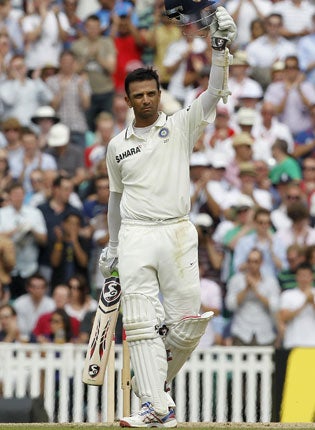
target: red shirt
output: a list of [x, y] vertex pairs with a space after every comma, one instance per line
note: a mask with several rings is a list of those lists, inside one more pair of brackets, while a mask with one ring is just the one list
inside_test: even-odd
[[[53, 312], [49, 312], [42, 315], [38, 318], [36, 325], [32, 333], [36, 336], [42, 335], [45, 336], [49, 336], [51, 333], [51, 329], [50, 322]], [[79, 333], [80, 323], [80, 321], [73, 317], [70, 317], [71, 326], [73, 337], [78, 337]]]

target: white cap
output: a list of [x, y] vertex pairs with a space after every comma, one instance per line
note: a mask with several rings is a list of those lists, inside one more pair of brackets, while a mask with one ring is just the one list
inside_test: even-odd
[[235, 203], [233, 206], [237, 208], [246, 207], [250, 208], [254, 206], [254, 202], [252, 198], [245, 194], [240, 194]]
[[256, 82], [247, 81], [241, 91], [238, 97], [239, 99], [244, 98], [253, 98], [262, 99], [263, 97], [263, 91], [260, 85]]
[[227, 159], [223, 153], [217, 153], [219, 154], [215, 154], [215, 155], [211, 161], [211, 163], [210, 163], [212, 167], [217, 169], [222, 168], [226, 168], [228, 164], [228, 160]]
[[50, 128], [48, 135], [48, 145], [52, 147], [58, 147], [63, 146], [69, 143], [70, 137], [70, 129], [66, 125], [59, 123], [54, 125]]
[[36, 124], [42, 119], [51, 119], [55, 124], [59, 122], [60, 120], [56, 115], [56, 113], [54, 109], [50, 106], [41, 106], [36, 110], [35, 114], [31, 117], [31, 121]]
[[207, 157], [204, 153], [200, 151], [196, 151], [191, 154], [190, 162], [190, 166], [192, 167], [199, 166], [205, 166], [206, 168], [210, 164]]
[[257, 114], [256, 113], [255, 109], [243, 107], [242, 107], [238, 110], [237, 115], [237, 123], [240, 125], [252, 125], [255, 123]]
[[196, 215], [194, 219], [194, 224], [197, 226], [208, 227], [212, 226], [213, 222], [213, 220], [211, 216], [209, 214], [205, 213], [200, 213]]

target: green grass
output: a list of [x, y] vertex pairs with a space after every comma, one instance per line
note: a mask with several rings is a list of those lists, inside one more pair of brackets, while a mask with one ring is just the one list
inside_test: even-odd
[[[291, 429], [306, 430], [313, 429], [315, 430], [315, 423], [311, 423], [307, 424], [303, 423], [294, 423], [290, 424], [270, 423], [265, 424], [255, 423], [256, 424], [242, 423], [239, 424], [231, 423], [179, 423], [177, 429], [183, 429], [192, 428], [195, 430], [203, 430], [206, 428], [218, 430], [239, 430], [243, 429], [256, 430], [268, 430]], [[3, 430], [46, 430], [50, 429], [54, 430], [69, 430], [73, 429], [78, 430], [100, 430], [101, 428], [111, 430], [117, 430], [118, 424], [108, 425], [103, 423], [95, 424], [69, 423], [70, 424], [53, 424], [49, 423], [45, 424], [42, 423], [38, 424], [30, 424], [26, 423], [16, 424], [8, 424], [0, 423], [0, 429]]]

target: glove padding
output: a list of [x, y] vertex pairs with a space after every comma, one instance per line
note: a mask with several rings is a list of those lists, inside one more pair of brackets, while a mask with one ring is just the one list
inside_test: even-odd
[[212, 21], [210, 25], [210, 30], [211, 38], [214, 39], [218, 38], [227, 40], [229, 44], [233, 42], [236, 37], [237, 29], [234, 21], [224, 7], [218, 6], [216, 10]]
[[118, 270], [118, 257], [117, 255], [115, 256], [110, 252], [109, 247], [105, 247], [102, 251], [102, 252], [99, 258], [99, 267], [101, 272], [104, 277], [105, 278], [106, 278], [110, 277], [113, 271]]

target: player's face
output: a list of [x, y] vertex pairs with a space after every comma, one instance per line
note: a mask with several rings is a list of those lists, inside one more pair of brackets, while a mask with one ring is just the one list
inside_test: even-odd
[[158, 90], [156, 81], [153, 78], [153, 80], [134, 82], [130, 83], [129, 88], [129, 96], [126, 96], [126, 101], [129, 107], [133, 108], [135, 116], [135, 126], [142, 127], [148, 126], [154, 123], [158, 116], [158, 111], [160, 100], [160, 91]]

